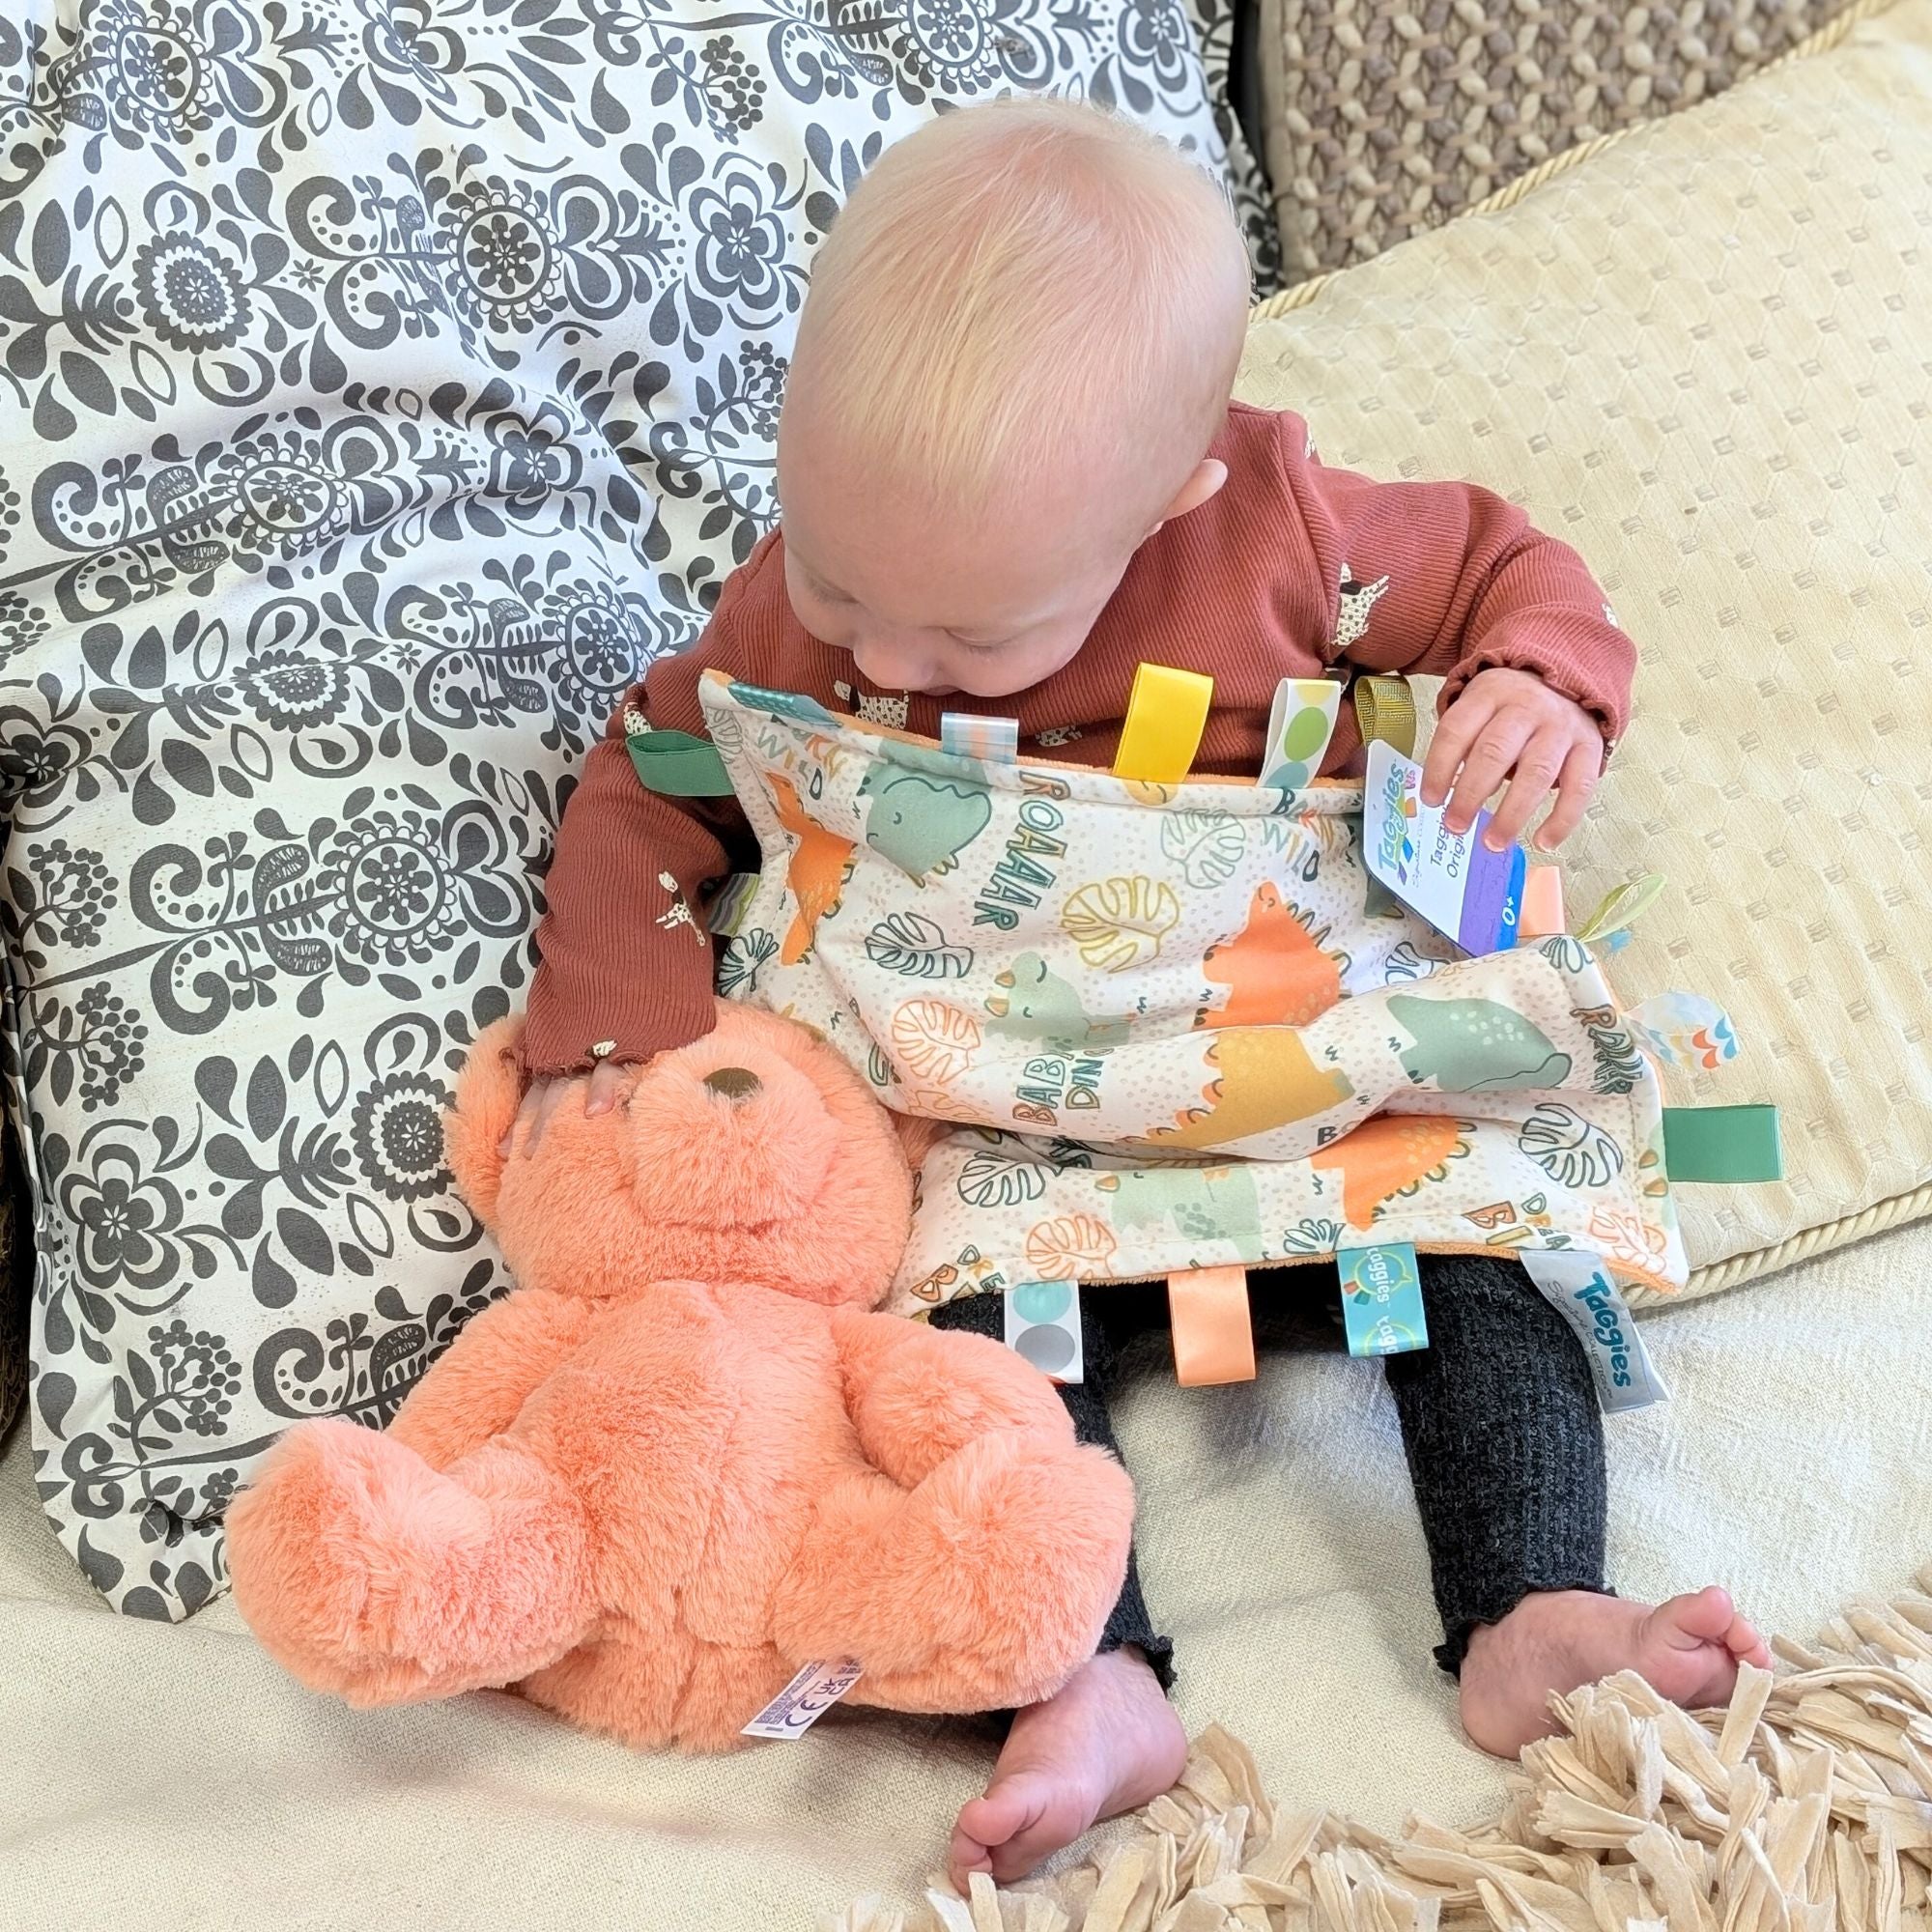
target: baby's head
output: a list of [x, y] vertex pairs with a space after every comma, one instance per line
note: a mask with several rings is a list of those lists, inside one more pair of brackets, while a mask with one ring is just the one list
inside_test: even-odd
[[789, 597], [807, 630], [851, 654], [866, 678], [889, 690], [1008, 696], [1050, 676], [1077, 652], [1139, 546], [1162, 522], [1199, 506], [1225, 479], [1206, 452], [1225, 418], [1250, 295], [1246, 254], [1222, 194], [1205, 174], [1156, 137], [1089, 107], [1027, 99], [948, 114], [889, 151], [854, 193], [817, 257], [791, 372], [778, 448]]

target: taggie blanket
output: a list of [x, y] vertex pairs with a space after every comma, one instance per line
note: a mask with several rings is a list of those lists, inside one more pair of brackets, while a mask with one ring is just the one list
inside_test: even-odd
[[720, 987], [811, 1026], [865, 1073], [889, 1107], [959, 1125], [925, 1157], [917, 1221], [895, 1297], [906, 1310], [1030, 1280], [1146, 1279], [1184, 1268], [1321, 1257], [1372, 1237], [1435, 1250], [1588, 1247], [1634, 1281], [1667, 1291], [1687, 1273], [1663, 1165], [1661, 1091], [1587, 947], [1571, 937], [1468, 959], [1400, 905], [1368, 915], [1359, 782], [1285, 789], [1218, 779], [1155, 785], [1046, 762], [986, 762], [711, 672], [700, 693], [712, 737], [763, 851], [763, 870], [733, 914]]

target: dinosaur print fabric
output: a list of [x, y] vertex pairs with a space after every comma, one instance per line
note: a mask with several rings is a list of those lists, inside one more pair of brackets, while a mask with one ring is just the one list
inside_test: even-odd
[[895, 1298], [906, 1311], [1035, 1279], [1140, 1280], [1190, 1267], [1318, 1258], [1373, 1240], [1407, 1240], [1428, 1251], [1587, 1247], [1634, 1284], [1668, 1291], [1687, 1271], [1662, 1156], [1661, 1090], [1588, 946], [1564, 936], [1468, 959], [1406, 910], [1368, 916], [1358, 781], [1290, 791], [1224, 779], [1157, 785], [1036, 761], [992, 765], [712, 672], [701, 695], [712, 735], [762, 849], [761, 877], [734, 905], [722, 989], [802, 1021], [836, 1045], [894, 1109], [955, 1123], [924, 1160], [919, 1212]]

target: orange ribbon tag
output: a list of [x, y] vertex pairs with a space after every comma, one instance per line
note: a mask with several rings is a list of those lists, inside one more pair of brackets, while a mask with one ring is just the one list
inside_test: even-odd
[[1526, 870], [1518, 927], [1519, 941], [1526, 941], [1555, 936], [1565, 931], [1565, 914], [1561, 872], [1555, 866], [1535, 866]]
[[1237, 1264], [1190, 1270], [1169, 1276], [1169, 1296], [1173, 1344], [1178, 1382], [1183, 1386], [1207, 1386], [1255, 1379], [1256, 1366], [1245, 1268]]

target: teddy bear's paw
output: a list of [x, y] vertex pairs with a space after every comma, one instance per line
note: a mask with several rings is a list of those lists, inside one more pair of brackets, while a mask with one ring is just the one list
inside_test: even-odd
[[361, 1705], [386, 1704], [439, 1694], [449, 1659], [439, 1657], [439, 1637], [449, 1614], [446, 1589], [450, 1555], [488, 1534], [487, 1506], [395, 1440], [338, 1418], [306, 1423], [292, 1431], [267, 1463], [256, 1484], [238, 1497], [228, 1516], [228, 1558], [239, 1608], [271, 1654], [303, 1682]]
[[1131, 1484], [1120, 1464], [1098, 1450], [1078, 1448], [1048, 1432], [997, 1431], [961, 1447], [911, 1492], [856, 1484], [827, 1494], [805, 1558], [781, 1593], [775, 1634], [790, 1655], [856, 1656], [866, 1671], [862, 1700], [907, 1710], [968, 1711], [1036, 1701], [1091, 1653], [1122, 1580], [1134, 1507]]

